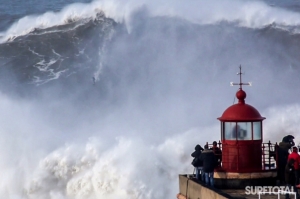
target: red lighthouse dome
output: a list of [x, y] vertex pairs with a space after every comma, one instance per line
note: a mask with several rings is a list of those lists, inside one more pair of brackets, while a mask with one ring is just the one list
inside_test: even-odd
[[239, 90], [236, 94], [237, 99], [239, 100], [238, 103], [233, 105], [229, 107], [223, 112], [222, 116], [218, 118], [221, 121], [260, 121], [264, 119], [266, 119], [265, 118], [261, 116], [259, 112], [252, 106], [245, 103], [246, 93], [241, 89], [239, 89]]

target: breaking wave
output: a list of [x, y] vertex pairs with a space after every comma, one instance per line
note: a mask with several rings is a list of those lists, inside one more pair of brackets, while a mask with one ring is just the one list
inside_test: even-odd
[[217, 119], [234, 101], [236, 88], [229, 87], [229, 82], [239, 80], [235, 75], [241, 63], [244, 74], [243, 81], [252, 81], [254, 86], [243, 88], [247, 93], [246, 102], [257, 108], [264, 117], [264, 141], [280, 142], [282, 135], [293, 134], [299, 142], [299, 94], [298, 89], [300, 68], [299, 51], [299, 12], [271, 6], [259, 1], [190, 1], [185, 3], [164, 1], [116, 1], [94, 1], [88, 4], [72, 4], [57, 12], [48, 12], [41, 15], [30, 15], [22, 18], [1, 34], [0, 55], [0, 119], [2, 123], [0, 130], [0, 167], [3, 172], [0, 181], [0, 196], [4, 198], [25, 199], [109, 198], [158, 199], [175, 197], [178, 191], [178, 173], [193, 173], [190, 155], [196, 145], [220, 139], [219, 123]]

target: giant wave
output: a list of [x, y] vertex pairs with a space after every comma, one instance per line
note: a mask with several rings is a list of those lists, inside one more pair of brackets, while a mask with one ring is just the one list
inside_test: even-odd
[[254, 86], [243, 88], [247, 93], [246, 102], [257, 108], [264, 117], [264, 141], [279, 142], [284, 134], [293, 134], [299, 142], [299, 88], [299, 12], [276, 7], [257, 1], [192, 1], [188, 2], [130, 1], [95, 1], [89, 4], [73, 4], [58, 12], [49, 12], [36, 16], [26, 16], [1, 33], [0, 56], [0, 86], [1, 134], [0, 167], [2, 171], [0, 197], [29, 199], [104, 198], [175, 198], [178, 191], [178, 173], [193, 173], [190, 155], [196, 145], [220, 139], [219, 126], [217, 119], [227, 107], [234, 102], [236, 88], [229, 87], [229, 82], [238, 80], [236, 73], [240, 64], [244, 72], [243, 81], [252, 81]]

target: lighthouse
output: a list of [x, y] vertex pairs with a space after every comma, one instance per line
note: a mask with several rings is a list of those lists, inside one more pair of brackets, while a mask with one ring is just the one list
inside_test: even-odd
[[262, 170], [262, 134], [263, 136], [262, 122], [265, 118], [261, 116], [259, 112], [252, 106], [245, 103], [246, 93], [242, 88], [242, 85], [249, 85], [249, 83], [242, 83], [242, 78], [241, 66], [239, 74], [240, 76], [240, 83], [234, 83], [231, 85], [239, 85], [240, 87], [236, 94], [237, 100], [238, 98], [238, 103], [233, 105], [229, 107], [223, 112], [222, 116], [218, 118], [221, 123], [221, 133], [222, 151], [223, 149], [222, 158], [222, 170], [229, 172], [253, 172]]
[[[218, 118], [221, 124], [220, 134], [221, 132], [222, 158], [222, 163], [221, 167], [216, 169], [215, 172], [216, 185], [219, 186], [231, 188], [237, 188], [249, 185], [263, 185], [266, 180], [267, 185], [271, 179], [276, 177], [275, 159], [271, 159], [270, 153], [275, 146], [270, 143], [263, 143], [263, 120], [267, 118], [261, 116], [258, 110], [245, 102], [247, 94], [243, 89], [243, 85], [252, 85], [249, 83], [242, 83], [242, 73], [240, 65], [238, 74], [240, 79], [239, 83], [231, 83], [231, 85], [238, 85], [239, 89], [236, 93], [237, 103], [230, 106], [223, 112], [222, 116]], [[275, 168], [270, 167], [272, 161]]]

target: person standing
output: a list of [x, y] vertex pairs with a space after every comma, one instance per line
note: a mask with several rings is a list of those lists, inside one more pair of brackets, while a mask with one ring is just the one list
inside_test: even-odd
[[206, 184], [211, 186], [214, 187], [214, 176], [215, 160], [215, 156], [213, 151], [211, 150], [209, 150], [207, 143], [204, 147], [204, 149], [201, 154], [199, 159], [203, 161], [203, 169], [205, 177], [205, 182]]
[[211, 148], [210, 149], [214, 152], [215, 156], [216, 165], [217, 167], [221, 167], [222, 157], [222, 153], [221, 149], [217, 146], [217, 142], [215, 140], [213, 143], [213, 147]]
[[292, 153], [288, 155], [288, 161], [292, 159], [294, 160], [294, 165], [293, 163], [294, 167], [295, 181], [295, 185], [298, 185], [299, 183], [299, 171], [300, 165], [299, 167], [300, 163], [300, 155], [298, 153], [298, 148], [295, 146], [293, 146], [292, 149]]
[[[296, 193], [296, 197], [299, 198], [298, 189], [297, 191], [296, 183], [295, 168], [294, 170], [295, 160], [292, 158], [290, 158], [287, 163], [285, 167], [285, 178], [286, 186], [291, 190], [293, 189]], [[287, 194], [286, 192], [285, 199], [290, 199], [288, 192]]]
[[277, 159], [278, 165], [278, 173], [277, 175], [281, 183], [282, 183], [286, 180], [284, 180], [285, 176], [285, 167], [288, 161], [289, 152], [289, 148], [290, 150], [295, 144], [293, 140], [295, 138], [291, 135], [286, 135], [288, 136], [283, 137], [282, 142], [280, 142], [276, 149], [278, 156], [278, 161]]
[[196, 172], [196, 178], [197, 180], [201, 180], [204, 181], [203, 167], [203, 163], [200, 159], [201, 151], [202, 153], [203, 149], [199, 144], [195, 146], [195, 151], [190, 155], [195, 158], [193, 159], [192, 164], [195, 168]]

